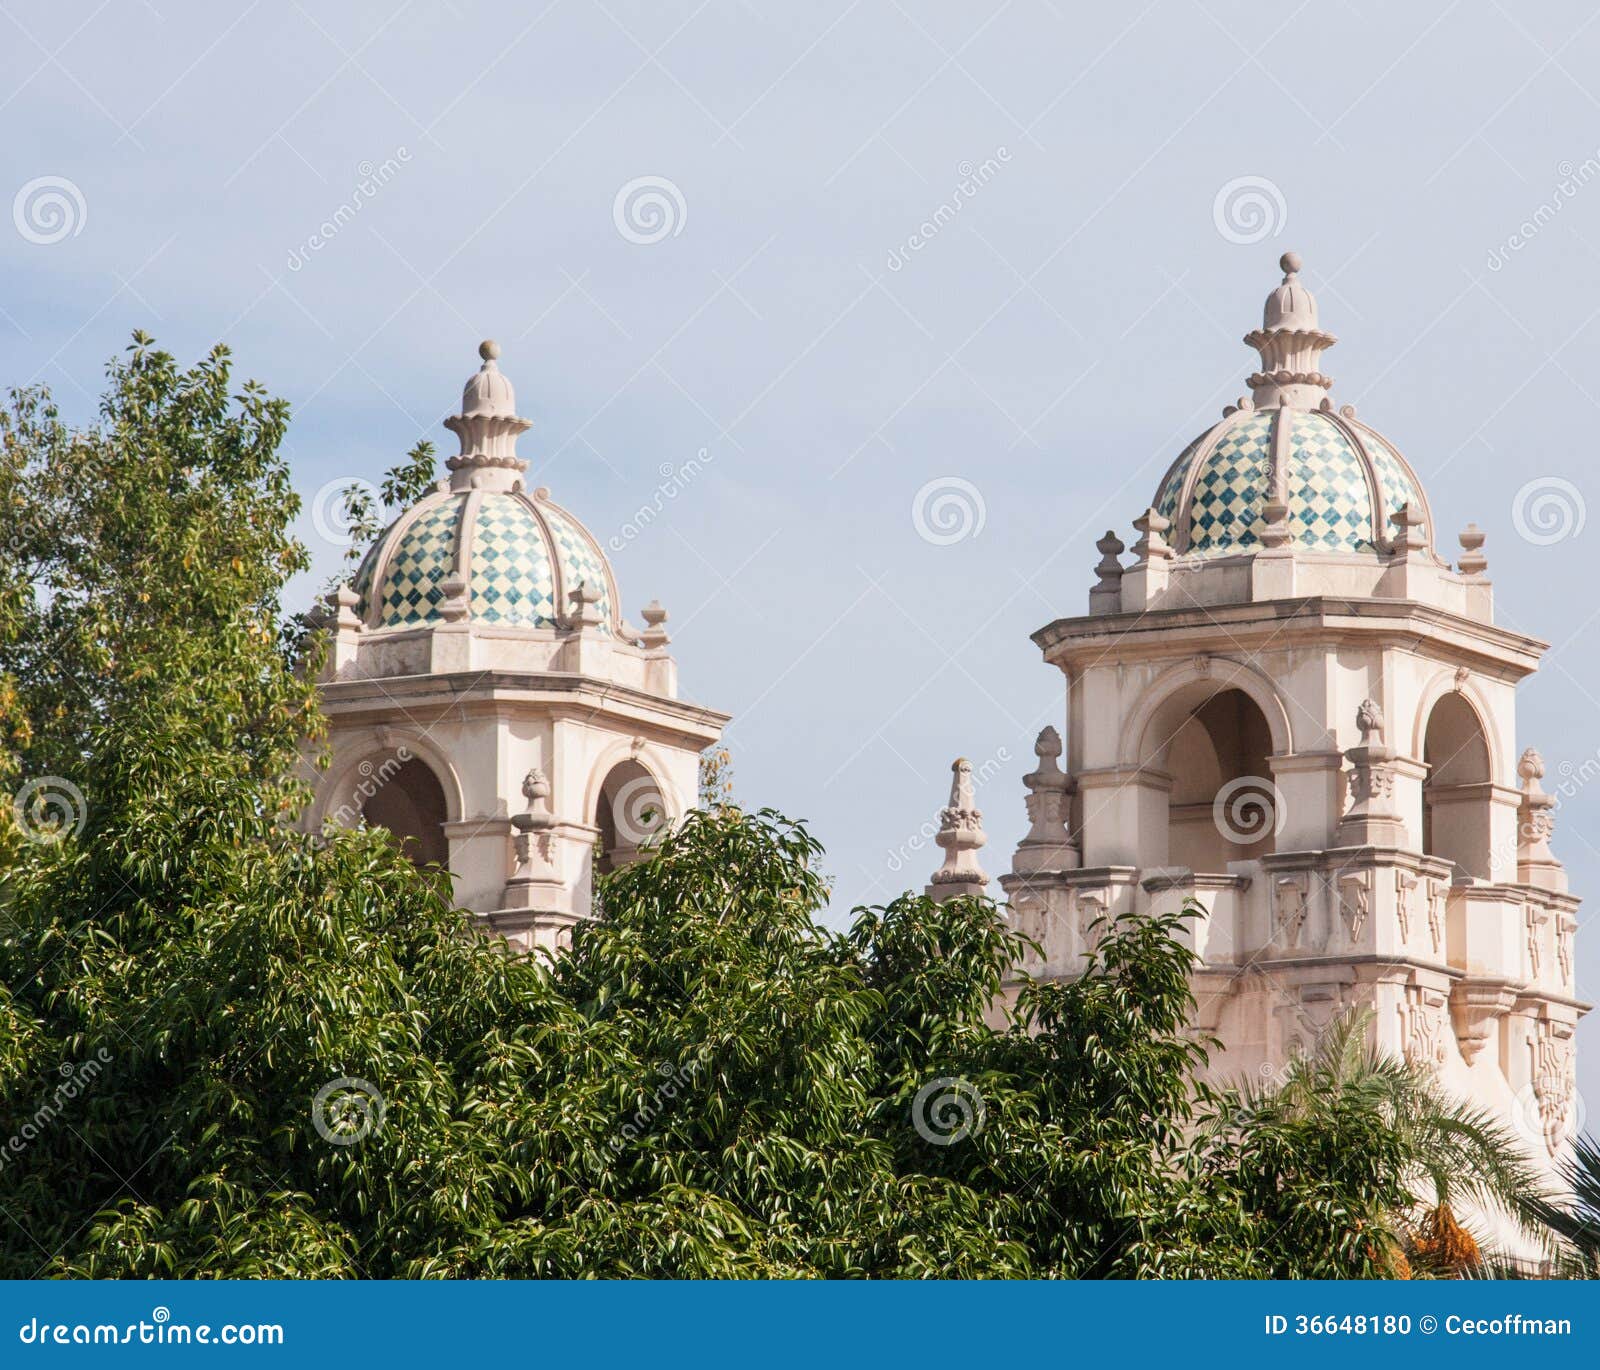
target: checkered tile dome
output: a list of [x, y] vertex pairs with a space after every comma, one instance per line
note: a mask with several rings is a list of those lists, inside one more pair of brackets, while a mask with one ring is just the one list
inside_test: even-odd
[[405, 513], [382, 535], [364, 559], [354, 583], [362, 619], [371, 629], [408, 628], [444, 620], [445, 580], [458, 570], [467, 585], [468, 616], [473, 622], [544, 629], [557, 627], [572, 608], [568, 595], [581, 582], [599, 592], [600, 632], [616, 630], [616, 581], [597, 541], [573, 516], [536, 493], [472, 490], [436, 492]]
[[1172, 524], [1166, 535], [1178, 555], [1215, 556], [1253, 552], [1260, 549], [1264, 507], [1272, 497], [1275, 456], [1284, 463], [1283, 491], [1292, 543], [1297, 549], [1339, 553], [1374, 553], [1388, 547], [1393, 530], [1389, 516], [1409, 502], [1422, 512], [1431, 535], [1431, 521], [1419, 481], [1391, 444], [1347, 413], [1286, 407], [1236, 410], [1188, 446], [1162, 479], [1153, 507]]

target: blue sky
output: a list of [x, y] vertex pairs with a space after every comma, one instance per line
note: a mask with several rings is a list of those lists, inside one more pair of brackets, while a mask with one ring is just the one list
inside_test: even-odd
[[[841, 906], [921, 884], [937, 861], [917, 833], [942, 802], [957, 753], [993, 773], [980, 792], [997, 873], [1024, 827], [1021, 784], [1037, 729], [1060, 718], [1062, 687], [1028, 633], [1084, 606], [1102, 530], [1127, 531], [1177, 450], [1241, 391], [1254, 356], [1242, 345], [1285, 248], [1299, 250], [1337, 346], [1326, 359], [1336, 395], [1397, 442], [1426, 482], [1446, 547], [1469, 519], [1484, 527], [1500, 621], [1553, 643], [1545, 669], [1523, 688], [1520, 743], [1542, 748], [1555, 782], [1600, 755], [1600, 648], [1592, 566], [1600, 525], [1543, 545], [1518, 536], [1512, 506], [1530, 478], [1569, 481], [1574, 515], [1592, 491], [1600, 375], [1600, 24], [1592, 7], [1186, 4], [672, 3], [381, 5], [7, 4], [0, 11], [0, 165], [7, 198], [36, 182], [28, 231], [0, 232], [0, 377], [49, 384], [69, 412], [89, 414], [105, 361], [141, 326], [187, 361], [224, 339], [242, 369], [294, 403], [289, 453], [307, 498], [338, 480], [375, 479], [421, 435], [440, 441], [481, 338], [495, 336], [533, 429], [520, 443], [533, 477], [610, 542], [629, 617], [654, 596], [669, 608], [686, 694], [736, 714], [730, 737], [740, 798], [809, 817], [828, 848]], [[1600, 890], [1600, 785], [1563, 802], [1555, 843], [1580, 894]], [[977, 492], [982, 529], [953, 543], [922, 538], [911, 513], [919, 489], [954, 476]], [[616, 209], [619, 189], [642, 178], [667, 181], [664, 234]], [[1218, 194], [1242, 178], [1264, 182], [1266, 222], [1218, 227]], [[672, 467], [702, 467], [635, 537], [628, 526]], [[1579, 992], [1600, 986], [1600, 932], [1579, 935]], [[1579, 1079], [1600, 1099], [1600, 1039], [1587, 1027]], [[340, 559], [307, 518], [321, 579]]]

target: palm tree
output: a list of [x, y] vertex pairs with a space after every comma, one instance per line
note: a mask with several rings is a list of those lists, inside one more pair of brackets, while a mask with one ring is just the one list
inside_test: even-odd
[[1527, 1207], [1539, 1199], [1539, 1176], [1507, 1129], [1482, 1109], [1448, 1096], [1429, 1070], [1367, 1045], [1371, 1011], [1352, 1011], [1331, 1023], [1313, 1052], [1291, 1061], [1275, 1078], [1222, 1092], [1203, 1145], [1211, 1173], [1236, 1181], [1245, 1210], [1259, 1218], [1261, 1242], [1271, 1251], [1276, 1273], [1301, 1276], [1458, 1275], [1481, 1269], [1485, 1259], [1478, 1242], [1456, 1219], [1463, 1206], [1506, 1215], [1531, 1228]]
[[1561, 1176], [1571, 1193], [1563, 1203], [1536, 1197], [1525, 1206], [1529, 1216], [1557, 1238], [1562, 1256], [1561, 1273], [1585, 1279], [1600, 1278], [1600, 1144], [1592, 1137], [1581, 1137], [1575, 1140], [1572, 1156], [1561, 1166]]

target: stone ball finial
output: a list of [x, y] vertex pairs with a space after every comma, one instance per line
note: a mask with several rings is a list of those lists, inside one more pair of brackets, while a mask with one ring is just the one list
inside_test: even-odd
[[1381, 738], [1384, 726], [1384, 719], [1381, 707], [1369, 697], [1359, 704], [1356, 715], [1357, 726], [1361, 734], [1362, 745], [1370, 745], [1370, 739], [1375, 736]]
[[1525, 782], [1541, 779], [1545, 773], [1545, 765], [1542, 757], [1535, 748], [1529, 747], [1522, 753], [1517, 766], [1518, 774]]
[[488, 339], [481, 342], [478, 349], [479, 356], [486, 362], [496, 361], [501, 354], [501, 348], [497, 341]]
[[1293, 276], [1299, 273], [1303, 266], [1303, 260], [1298, 253], [1290, 251], [1285, 253], [1280, 257], [1279, 264], [1286, 276]]
[[1042, 760], [1046, 758], [1059, 758], [1063, 750], [1062, 740], [1057, 730], [1052, 726], [1046, 726], [1038, 735], [1034, 748], [1036, 755]]
[[541, 767], [534, 767], [527, 772], [522, 785], [522, 792], [531, 804], [537, 805], [539, 801], [548, 799], [550, 795], [550, 785]]

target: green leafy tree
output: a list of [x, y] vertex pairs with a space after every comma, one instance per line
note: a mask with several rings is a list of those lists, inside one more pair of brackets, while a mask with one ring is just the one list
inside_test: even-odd
[[[306, 556], [288, 533], [298, 507], [278, 448], [288, 413], [254, 385], [234, 389], [223, 349], [186, 372], [142, 337], [111, 372], [98, 422], [70, 429], [40, 393], [17, 394], [3, 420], [0, 486], [14, 519], [0, 587], [0, 773], [27, 802], [0, 817], [0, 1274], [122, 1276], [1110, 1276], [1375, 1274], [1413, 1182], [1441, 1171], [1491, 1176], [1486, 1155], [1415, 1121], [1399, 1082], [1369, 1098], [1337, 1067], [1331, 1114], [1308, 1085], [1278, 1099], [1222, 1099], [1194, 1082], [1206, 1048], [1189, 1034], [1191, 961], [1173, 918], [1118, 920], [1072, 983], [1023, 985], [1009, 1011], [996, 1006], [1023, 948], [988, 901], [904, 897], [831, 935], [815, 921], [827, 898], [817, 845], [801, 826], [719, 801], [599, 887], [598, 912], [558, 964], [510, 956], [464, 932], [443, 872], [418, 871], [381, 831], [299, 835], [287, 821], [305, 798], [295, 767], [322, 724], [279, 598]], [[69, 783], [82, 801], [46, 814], [41, 780]]]

